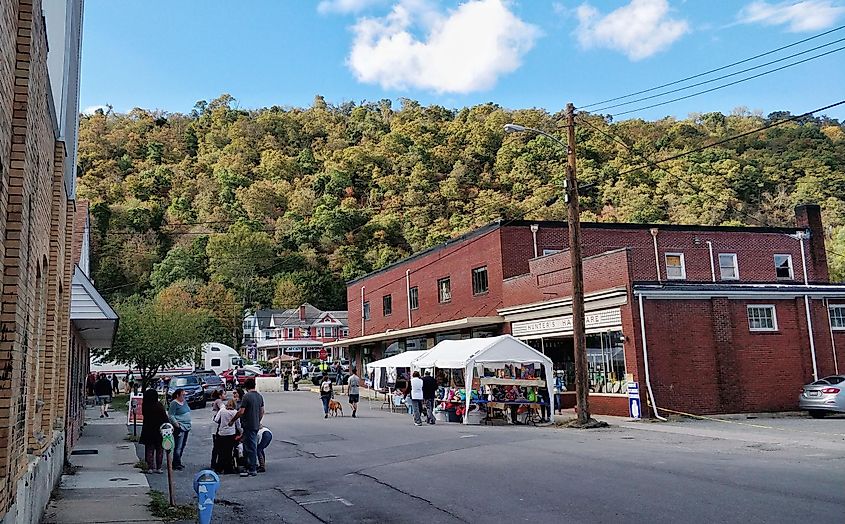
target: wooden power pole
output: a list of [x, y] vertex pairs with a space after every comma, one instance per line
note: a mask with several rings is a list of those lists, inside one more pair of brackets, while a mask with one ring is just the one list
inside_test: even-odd
[[588, 364], [586, 349], [583, 273], [580, 234], [580, 215], [576, 168], [575, 135], [574, 104], [570, 103], [566, 106], [567, 120], [568, 142], [568, 160], [566, 174], [566, 193], [568, 205], [568, 221], [569, 245], [571, 260], [572, 292], [572, 310], [577, 420], [579, 425], [586, 425], [590, 420], [589, 402], [588, 395], [589, 391]]

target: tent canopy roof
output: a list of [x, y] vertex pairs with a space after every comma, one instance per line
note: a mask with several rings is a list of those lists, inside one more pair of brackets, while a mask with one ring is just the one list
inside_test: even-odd
[[449, 369], [464, 369], [471, 360], [477, 364], [539, 363], [553, 365], [549, 358], [508, 334], [496, 337], [459, 340], [445, 340], [439, 343], [425, 354], [413, 362], [414, 367], [420, 369], [434, 368]]
[[411, 363], [415, 360], [428, 352], [429, 351], [406, 351], [380, 360], [369, 363], [366, 366], [368, 370], [379, 368], [402, 368], [411, 367]]

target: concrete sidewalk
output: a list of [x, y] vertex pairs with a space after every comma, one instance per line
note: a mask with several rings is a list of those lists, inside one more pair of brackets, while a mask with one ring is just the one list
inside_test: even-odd
[[160, 522], [151, 515], [147, 506], [150, 499], [148, 494], [149, 486], [146, 476], [133, 466], [137, 461], [135, 445], [127, 440], [126, 413], [114, 412], [111, 418], [100, 420], [97, 408], [87, 408], [86, 413], [86, 426], [73, 451], [77, 453], [84, 451], [89, 454], [74, 454], [69, 457], [71, 464], [78, 467], [74, 474], [62, 476], [61, 482], [45, 512], [42, 523], [49, 524]]

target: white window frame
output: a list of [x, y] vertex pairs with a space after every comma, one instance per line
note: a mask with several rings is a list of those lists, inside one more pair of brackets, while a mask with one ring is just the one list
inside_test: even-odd
[[[437, 279], [438, 300], [440, 304], [450, 303], [452, 298], [451, 281], [450, 276]], [[445, 284], [444, 283], [448, 284], [448, 291], [446, 291], [441, 288], [441, 284]]]
[[293, 328], [286, 328], [286, 338], [289, 339], [294, 339], [295, 337], [295, 329]]
[[559, 253], [563, 250], [557, 249], [543, 249], [542, 254], [542, 256], [547, 256], [552, 255], [558, 253]]
[[[733, 253], [718, 253], [719, 265], [719, 270], [720, 280], [739, 280], [739, 274], [737, 254]], [[728, 277], [724, 276], [723, 271], [722, 273], [723, 268], [728, 269], [722, 265], [722, 257], [731, 257], [734, 276]]]
[[[675, 252], [668, 252], [664, 254], [664, 264], [666, 275], [667, 280], [686, 280], [685, 262], [685, 258], [683, 253]], [[668, 257], [675, 256], [680, 257], [680, 262], [681, 276], [670, 276], [669, 273]]]
[[[747, 315], [749, 331], [754, 332], [774, 332], [778, 331], [778, 324], [775, 304], [747, 304]], [[767, 309], [771, 311], [773, 327], [769, 328], [768, 327], [764, 328], [754, 327], [751, 326], [751, 317], [750, 315], [751, 309]]]
[[411, 310], [419, 310], [419, 291], [418, 286], [413, 286], [409, 288], [409, 302]]
[[[845, 331], [845, 304], [829, 304], [828, 308], [830, 327], [832, 331]], [[839, 310], [842, 312], [836, 316], [841, 319], [842, 323], [841, 325], [834, 325], [834, 310]]]
[[[775, 268], [776, 276], [776, 280], [794, 280], [794, 268], [792, 256], [791, 254], [777, 254], [777, 253], [773, 255], [773, 260]], [[783, 277], [777, 276], [778, 265], [776, 261], [776, 257], [786, 257], [789, 262], [789, 277]]]

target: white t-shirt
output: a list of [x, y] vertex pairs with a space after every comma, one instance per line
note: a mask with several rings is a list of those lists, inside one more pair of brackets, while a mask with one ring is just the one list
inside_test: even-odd
[[220, 424], [214, 428], [220, 436], [231, 436], [236, 434], [236, 432], [241, 430], [240, 419], [236, 420], [234, 426], [229, 426], [229, 423], [238, 412], [234, 410], [230, 410], [224, 407], [214, 416], [214, 422]]
[[423, 392], [423, 380], [418, 377], [413, 377], [411, 380], [411, 400], [423, 400], [424, 397]]

